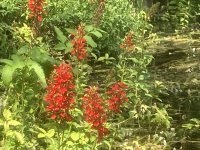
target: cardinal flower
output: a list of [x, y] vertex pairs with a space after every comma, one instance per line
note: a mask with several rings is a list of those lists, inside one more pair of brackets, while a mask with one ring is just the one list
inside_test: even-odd
[[43, 19], [42, 14], [43, 12], [44, 14], [43, 6], [45, 3], [45, 1], [43, 0], [29, 0], [28, 5], [28, 7], [30, 11], [29, 17], [31, 18], [35, 18], [38, 22], [42, 22]]
[[52, 78], [49, 82], [47, 89], [47, 94], [44, 99], [47, 103], [46, 111], [50, 114], [52, 119], [57, 120], [63, 120], [70, 121], [72, 118], [69, 112], [72, 108], [72, 104], [76, 101], [74, 100], [75, 92], [74, 77], [72, 72], [72, 68], [70, 64], [60, 64], [60, 66], [55, 66], [55, 68], [52, 74]]
[[86, 121], [91, 124], [93, 129], [97, 130], [98, 134], [98, 141], [100, 142], [102, 139], [104, 135], [108, 134], [108, 129], [104, 127], [104, 123], [106, 122], [106, 113], [103, 106], [103, 100], [98, 92], [98, 88], [96, 87], [89, 87], [86, 91], [85, 95], [83, 97], [83, 105], [82, 105], [84, 112], [84, 117], [85, 121]]
[[77, 35], [74, 35], [74, 37], [72, 41], [71, 42], [73, 46], [73, 48], [71, 52], [71, 55], [77, 57], [77, 59], [81, 61], [82, 60], [86, 58], [87, 56], [87, 49], [86, 51], [87, 42], [85, 38], [84, 37], [85, 33], [84, 28], [82, 25], [79, 25], [79, 26], [76, 32], [77, 32]]
[[120, 112], [120, 107], [123, 103], [128, 101], [128, 99], [126, 95], [126, 91], [125, 91], [128, 87], [127, 85], [122, 82], [119, 82], [114, 84], [109, 88], [111, 89], [107, 91], [106, 94], [108, 94], [109, 98], [108, 101], [109, 105], [109, 109], [112, 111], [116, 112]]

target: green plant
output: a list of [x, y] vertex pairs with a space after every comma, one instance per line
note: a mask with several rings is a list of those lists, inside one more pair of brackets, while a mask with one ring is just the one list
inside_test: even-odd
[[190, 22], [191, 23], [194, 22], [196, 14], [195, 15], [195, 11], [197, 11], [197, 9], [195, 5], [196, 2], [191, 0], [181, 0], [177, 2], [176, 0], [170, 0], [166, 6], [167, 10], [161, 17], [161, 20], [165, 22], [168, 28], [170, 28], [175, 31], [175, 30], [184, 31], [188, 31]]

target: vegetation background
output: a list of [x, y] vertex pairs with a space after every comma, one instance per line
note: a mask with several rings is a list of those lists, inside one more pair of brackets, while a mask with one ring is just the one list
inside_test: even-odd
[[[83, 0], [1, 0], [0, 5], [0, 123], [0, 149], [11, 150], [27, 150], [43, 149], [52, 150], [57, 149], [61, 150], [68, 149], [83, 150], [98, 149], [146, 150], [173, 149], [200, 149], [200, 98], [199, 94], [200, 84], [200, 58], [199, 40], [200, 16], [200, 2], [195, 0]], [[59, 101], [58, 95], [62, 97]]]

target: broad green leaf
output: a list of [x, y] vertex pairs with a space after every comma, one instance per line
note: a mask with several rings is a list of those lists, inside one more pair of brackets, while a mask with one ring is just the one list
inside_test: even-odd
[[68, 53], [72, 51], [73, 47], [72, 43], [70, 42], [68, 42], [66, 48], [65, 49], [65, 53]]
[[41, 65], [36, 62], [31, 60], [30, 59], [27, 63], [27, 64], [30, 69], [34, 69], [34, 70], [38, 77], [43, 87], [45, 88], [47, 85], [44, 72], [41, 66], [39, 66]]
[[10, 111], [11, 110], [5, 109], [4, 108], [3, 114], [3, 118], [4, 116], [5, 120], [9, 120], [13, 118], [12, 117], [11, 115], [12, 115]]
[[103, 37], [102, 36], [102, 34], [98, 31], [91, 31], [93, 32], [89, 32], [99, 38]]
[[11, 57], [15, 63], [17, 63], [21, 64], [23, 61], [22, 57], [18, 55], [12, 55]]
[[54, 29], [57, 35], [57, 38], [60, 42], [65, 43], [67, 39], [66, 36], [64, 36], [63, 32], [58, 28], [55, 26], [54, 25]]
[[79, 140], [80, 134], [77, 132], [72, 132], [70, 136], [71, 137], [73, 141], [78, 141]]
[[85, 35], [84, 38], [86, 39], [87, 43], [88, 44], [92, 47], [94, 48], [98, 46], [97, 45], [92, 38], [93, 37], [91, 37], [87, 35]]
[[54, 129], [50, 129], [47, 133], [47, 134], [49, 138], [53, 137], [55, 133], [55, 130]]
[[15, 120], [11, 120], [7, 123], [10, 125], [15, 126], [21, 125], [21, 123]]
[[2, 77], [3, 82], [6, 86], [10, 86], [9, 85], [12, 80], [12, 77], [15, 70], [10, 66], [6, 65], [5, 65], [2, 70], [2, 74], [1, 79]]
[[57, 50], [65, 50], [66, 48], [65, 44], [61, 43], [60, 43], [56, 45], [55, 45], [54, 49]]
[[29, 46], [27, 45], [22, 46], [18, 51], [17, 54], [26, 54], [28, 52], [29, 48]]
[[15, 136], [20, 143], [21, 144], [25, 143], [24, 142], [24, 136], [20, 133], [16, 131], [14, 131]]

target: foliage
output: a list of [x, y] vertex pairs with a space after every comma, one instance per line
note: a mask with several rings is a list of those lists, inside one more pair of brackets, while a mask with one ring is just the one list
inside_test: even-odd
[[[1, 79], [3, 90], [5, 91], [4, 96], [0, 97], [2, 99], [0, 121], [0, 138], [1, 142], [0, 146], [4, 149], [48, 149], [46, 150], [58, 149], [62, 150], [67, 149], [101, 149], [107, 147], [110, 149], [116, 144], [115, 140], [125, 139], [124, 128], [133, 124], [135, 128], [147, 129], [156, 132], [160, 130], [164, 131], [170, 128], [170, 118], [164, 106], [157, 102], [162, 102], [158, 95], [164, 92], [165, 88], [160, 81], [150, 82], [150, 74], [148, 71], [148, 66], [151, 62], [153, 58], [144, 48], [144, 41], [147, 31], [151, 30], [152, 26], [146, 21], [146, 13], [135, 8], [133, 3], [126, 0], [107, 1], [93, 0], [80, 0], [76, 1], [72, 0], [60, 0], [56, 1], [48, 0], [46, 2], [38, 0], [29, 0], [29, 3], [13, 0], [9, 1], [3, 0], [0, 4], [3, 10], [1, 16], [3, 21], [0, 25], [0, 37], [3, 37], [0, 44], [1, 54], [5, 53], [0, 60], [1, 66]], [[96, 64], [100, 64], [102, 69], [107, 66], [111, 73], [105, 80], [106, 84], [94, 81], [100, 85], [96, 85], [91, 81], [94, 72], [96, 72]], [[159, 138], [155, 137], [151, 142], [165, 146]], [[133, 145], [138, 145], [138, 141], [134, 141]], [[153, 137], [153, 133], [148, 133], [148, 135]]]
[[188, 31], [189, 27], [189, 24], [194, 23], [192, 24], [197, 24], [195, 23], [198, 16], [197, 15], [195, 12], [198, 11], [197, 4], [196, 6], [196, 1], [190, 0], [181, 0], [177, 2], [176, 0], [170, 0], [167, 5], [166, 8], [166, 12], [163, 13], [163, 15], [161, 15], [161, 20], [166, 23], [166, 28], [170, 28], [172, 30]]

